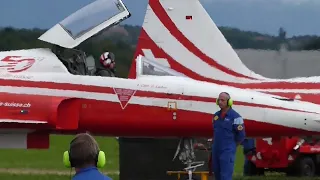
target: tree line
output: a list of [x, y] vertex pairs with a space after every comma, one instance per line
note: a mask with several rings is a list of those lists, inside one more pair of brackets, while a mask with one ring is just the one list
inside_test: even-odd
[[[118, 74], [122, 77], [127, 77], [127, 76], [131, 63], [140, 32], [141, 26], [121, 25], [122, 30], [118, 32], [114, 31], [111, 33], [107, 33], [103, 32], [89, 39], [81, 44], [76, 48], [84, 51], [88, 54], [93, 55], [96, 59], [100, 57], [101, 53], [106, 51], [110, 51], [116, 54]], [[279, 48], [279, 44], [285, 41], [288, 42], [288, 48], [294, 50], [305, 50], [320, 49], [320, 37], [312, 36], [303, 36], [299, 37], [285, 38], [285, 34], [283, 30], [281, 31], [281, 35], [277, 36], [273, 36], [259, 33], [256, 32], [244, 31], [234, 28], [226, 27], [219, 27], [219, 28], [233, 48], [238, 49], [266, 49], [275, 50]], [[41, 29], [17, 29], [10, 27], [0, 28], [0, 51], [36, 48], [50, 48], [52, 45], [36, 39], [47, 30]]]

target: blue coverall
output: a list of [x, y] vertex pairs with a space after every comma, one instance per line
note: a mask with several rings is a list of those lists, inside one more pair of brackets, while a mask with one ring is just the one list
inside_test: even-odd
[[255, 149], [255, 140], [253, 139], [245, 139], [242, 144], [243, 146], [243, 152], [245, 160], [244, 165], [243, 174], [245, 177], [248, 173], [249, 169], [248, 170], [248, 165], [249, 161], [246, 156], [247, 153], [252, 150]]
[[243, 118], [234, 110], [231, 107], [226, 113], [224, 118], [221, 118], [221, 111], [219, 111], [214, 114], [213, 121], [214, 134], [212, 148], [212, 163], [215, 180], [232, 180], [232, 178], [234, 167], [234, 163], [237, 145], [242, 143], [245, 137], [245, 131]]
[[92, 166], [92, 167], [82, 169], [76, 173], [72, 179], [73, 180], [113, 180], [110, 177], [106, 176], [100, 172], [97, 168], [97, 167]]

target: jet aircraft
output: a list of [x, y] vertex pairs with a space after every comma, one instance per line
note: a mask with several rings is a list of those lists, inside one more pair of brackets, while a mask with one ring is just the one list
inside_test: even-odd
[[[88, 131], [96, 135], [121, 137], [180, 138], [191, 137], [188, 141], [192, 145], [191, 139], [197, 137], [212, 137], [212, 114], [217, 111], [216, 99], [221, 91], [228, 91], [234, 100], [234, 106], [245, 120], [246, 132], [249, 137], [263, 137], [272, 134], [277, 136], [316, 135], [320, 134], [320, 105], [256, 91], [247, 87], [262, 88], [269, 84], [261, 81], [272, 81], [247, 70], [239, 63], [219, 65], [237, 57], [230, 46], [222, 39], [222, 35], [206, 13], [198, 0], [150, 0], [138, 45], [131, 69], [129, 79], [94, 76], [94, 61], [83, 52], [74, 48], [92, 36], [121, 22], [130, 17], [130, 13], [121, 0], [98, 0], [77, 11], [45, 32], [39, 39], [54, 45], [51, 49], [38, 48], [0, 52], [0, 87], [1, 133], [0, 148], [49, 148], [49, 135], [54, 133], [67, 134]], [[285, 87], [292, 88], [292, 83], [288, 81]], [[280, 83], [276, 81], [268, 85]], [[219, 49], [212, 52], [211, 48]], [[212, 59], [219, 59], [218, 63]]]

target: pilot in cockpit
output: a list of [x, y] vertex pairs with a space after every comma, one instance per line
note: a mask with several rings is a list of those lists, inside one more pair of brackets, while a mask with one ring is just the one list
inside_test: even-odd
[[100, 57], [100, 66], [97, 67], [96, 75], [99, 76], [115, 77], [115, 55], [111, 52], [104, 52]]

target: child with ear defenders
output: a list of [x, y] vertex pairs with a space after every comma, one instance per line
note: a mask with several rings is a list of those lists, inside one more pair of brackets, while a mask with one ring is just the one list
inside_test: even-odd
[[86, 133], [82, 133], [77, 135], [71, 142], [69, 150], [64, 152], [63, 157], [63, 162], [66, 167], [70, 168], [75, 167], [76, 173], [72, 179], [73, 180], [108, 180], [112, 180], [110, 177], [106, 176], [99, 171], [98, 168], [102, 168], [106, 163], [105, 154], [103, 151], [100, 151], [98, 144], [92, 136]]

